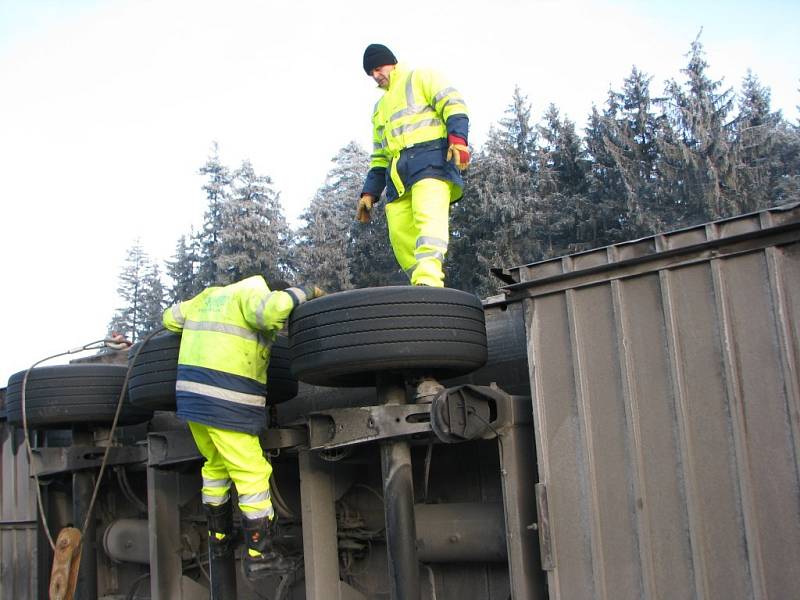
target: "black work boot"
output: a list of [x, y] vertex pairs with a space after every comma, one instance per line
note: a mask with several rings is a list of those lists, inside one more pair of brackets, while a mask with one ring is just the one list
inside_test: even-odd
[[245, 574], [250, 580], [263, 576], [288, 573], [294, 571], [297, 566], [295, 562], [288, 558], [275, 546], [269, 520], [266, 516], [256, 519], [249, 519], [243, 516], [242, 521], [246, 548], [244, 558], [244, 566]]
[[216, 556], [222, 556], [228, 554], [235, 546], [233, 538], [233, 527], [232, 510], [230, 501], [220, 505], [203, 504], [204, 513], [207, 519], [209, 539], [209, 551]]
[[235, 554], [234, 556], [235, 542], [233, 530], [232, 508], [230, 501], [220, 505], [202, 504], [208, 522], [209, 550], [209, 572], [211, 587], [211, 600], [222, 600], [236, 596]]

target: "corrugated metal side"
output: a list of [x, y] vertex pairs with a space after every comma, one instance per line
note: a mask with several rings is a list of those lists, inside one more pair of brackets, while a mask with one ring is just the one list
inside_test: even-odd
[[547, 495], [551, 555], [545, 558], [551, 599], [661, 600], [674, 598], [779, 599], [800, 597], [800, 280], [800, 228], [787, 228], [784, 214], [779, 228], [772, 228], [769, 214], [764, 214], [760, 226], [743, 233], [732, 226], [729, 236], [715, 227], [716, 245], [698, 248], [688, 244], [684, 251], [651, 254], [652, 263], [604, 267], [602, 272], [562, 274], [525, 284], [526, 273], [544, 273], [548, 266], [523, 267], [514, 292], [524, 298], [539, 474]]
[[28, 463], [20, 430], [10, 426], [5, 422], [0, 422], [0, 600], [32, 600], [36, 598], [37, 562], [37, 536], [35, 502], [35, 492], [29, 476]]

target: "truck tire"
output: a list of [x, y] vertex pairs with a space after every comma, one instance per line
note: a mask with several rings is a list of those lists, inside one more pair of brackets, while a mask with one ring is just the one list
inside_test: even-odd
[[139, 344], [133, 346], [129, 352], [129, 363], [131, 363], [131, 375], [129, 383], [129, 396], [131, 403], [135, 406], [152, 410], [165, 410], [172, 411], [176, 410], [175, 399], [175, 391], [177, 362], [181, 336], [171, 332], [165, 332], [154, 336], [139, 350]]
[[298, 380], [291, 373], [291, 363], [289, 353], [289, 344], [288, 337], [280, 334], [273, 343], [272, 346], [268, 371], [267, 394], [267, 405], [274, 405], [283, 403], [296, 397], [298, 393]]
[[[137, 347], [133, 347], [130, 352], [131, 360], [135, 357], [131, 373], [129, 396], [133, 405], [152, 410], [176, 411], [175, 389], [178, 358], [181, 336], [170, 331], [152, 337], [136, 356]], [[289, 368], [288, 343], [286, 336], [279, 335], [273, 343], [268, 371], [267, 398], [268, 405], [277, 404], [288, 401], [296, 396], [298, 387], [297, 380], [292, 376]]]
[[389, 286], [351, 290], [329, 295], [303, 304], [292, 313], [289, 324], [290, 354], [293, 374], [302, 381], [316, 385], [338, 387], [374, 386], [376, 374], [382, 372], [398, 372], [408, 376], [424, 374], [443, 379], [469, 373], [481, 367], [487, 360], [487, 340], [484, 313], [480, 300], [476, 296], [455, 289], [418, 286]]
[[[39, 367], [32, 370], [27, 383], [26, 398], [27, 421], [30, 428], [62, 428], [66, 425], [79, 424], [105, 426], [112, 424], [127, 370], [124, 365], [95, 364], [70, 364], [66, 365]], [[7, 417], [10, 424], [22, 426], [21, 389], [25, 371], [20, 371], [9, 378], [6, 400]], [[148, 421], [152, 415], [151, 411], [132, 406], [126, 397], [119, 419], [120, 426]]]

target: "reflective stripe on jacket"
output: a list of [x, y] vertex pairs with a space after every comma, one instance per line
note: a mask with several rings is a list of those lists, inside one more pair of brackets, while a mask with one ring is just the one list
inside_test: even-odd
[[173, 332], [182, 333], [176, 386], [177, 414], [181, 418], [220, 428], [257, 434], [265, 425], [266, 382], [271, 343], [294, 307], [305, 300], [305, 293], [298, 288], [271, 292], [262, 276], [255, 276], [224, 287], [210, 287], [191, 299], [166, 309], [163, 315], [164, 326]]
[[460, 198], [463, 182], [460, 173], [446, 158], [448, 132], [467, 139], [468, 122], [467, 108], [459, 92], [448, 85], [439, 73], [426, 69], [408, 70], [399, 63], [389, 74], [389, 87], [376, 105], [372, 118], [373, 130], [373, 152], [371, 156], [370, 170], [363, 191], [378, 198], [386, 186], [388, 202], [396, 199], [419, 180], [430, 177], [454, 182], [452, 200]]

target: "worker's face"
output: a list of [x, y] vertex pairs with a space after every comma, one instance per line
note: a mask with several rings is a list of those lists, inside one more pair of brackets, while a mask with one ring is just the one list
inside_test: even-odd
[[378, 86], [384, 89], [388, 89], [389, 83], [389, 75], [391, 71], [395, 69], [395, 65], [383, 65], [372, 70], [370, 75], [374, 79]]

